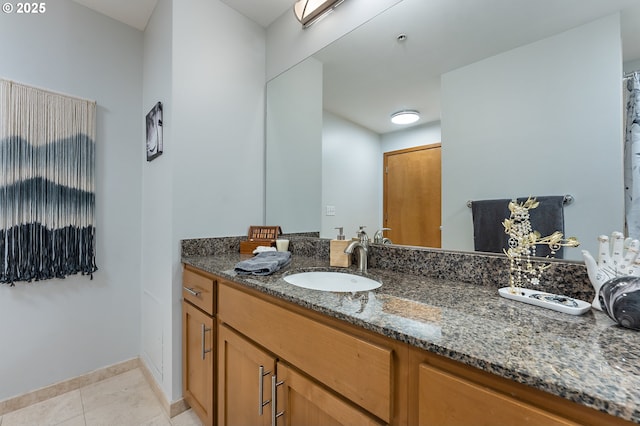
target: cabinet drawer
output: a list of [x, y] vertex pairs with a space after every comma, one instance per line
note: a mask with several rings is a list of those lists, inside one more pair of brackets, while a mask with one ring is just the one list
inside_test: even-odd
[[183, 272], [183, 288], [182, 293], [184, 300], [188, 301], [199, 308], [211, 315], [215, 315], [215, 295], [214, 280], [211, 278], [197, 273], [189, 269], [185, 268]]
[[422, 363], [419, 368], [419, 426], [428, 426], [510, 424], [540, 426], [578, 426], [575, 422], [555, 415], [487, 388], [433, 367]]
[[392, 385], [392, 350], [368, 342], [359, 338], [236, 289], [227, 286], [221, 282], [218, 289], [220, 301], [218, 315], [219, 319], [230, 326], [317, 380], [388, 423], [391, 417]]

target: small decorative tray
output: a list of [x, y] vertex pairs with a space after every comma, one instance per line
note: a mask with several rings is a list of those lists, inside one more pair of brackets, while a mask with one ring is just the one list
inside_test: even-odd
[[565, 296], [522, 288], [516, 288], [516, 293], [511, 293], [511, 287], [499, 288], [499, 295], [506, 298], [565, 313], [573, 315], [581, 315], [590, 310], [592, 304]]
[[248, 240], [240, 242], [240, 254], [251, 254], [257, 247], [262, 246], [270, 247], [275, 245], [275, 241], [282, 232], [280, 226], [250, 226], [247, 239]]

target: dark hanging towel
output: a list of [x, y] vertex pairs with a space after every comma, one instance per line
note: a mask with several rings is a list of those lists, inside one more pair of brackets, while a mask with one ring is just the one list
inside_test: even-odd
[[474, 251], [497, 253], [503, 253], [504, 249], [508, 248], [508, 236], [504, 231], [502, 223], [504, 219], [509, 218], [510, 214], [508, 206], [511, 199], [496, 199], [492, 200], [485, 200], [473, 201], [471, 206], [474, 232]]
[[[529, 210], [531, 227], [534, 231], [538, 231], [543, 238], [557, 231], [565, 234], [564, 219], [564, 195], [559, 196], [543, 196], [535, 197], [539, 204], [537, 208]], [[550, 255], [550, 248], [546, 245], [536, 245], [536, 256], [543, 257]], [[564, 248], [560, 247], [554, 256], [556, 259], [564, 259]], [[520, 203], [526, 202], [527, 197], [516, 199]]]
[[0, 283], [60, 278], [77, 273], [92, 275], [97, 269], [95, 259], [95, 228], [94, 221], [95, 199], [95, 102], [75, 98], [0, 79]]
[[[508, 205], [511, 200], [507, 199], [497, 199], [495, 200], [481, 200], [472, 202], [472, 210], [474, 233], [474, 250], [484, 252], [503, 253], [503, 250], [508, 248], [509, 237], [504, 231], [502, 222], [510, 216]], [[537, 208], [529, 210], [531, 227], [534, 231], [538, 231], [543, 238], [558, 230], [564, 234], [564, 195], [559, 196], [546, 196], [534, 197], [539, 203]], [[550, 248], [546, 245], [536, 245], [536, 256], [543, 257], [550, 255]], [[562, 247], [556, 251], [555, 258], [564, 259], [564, 251]], [[524, 203], [528, 197], [517, 198], [518, 203]]]

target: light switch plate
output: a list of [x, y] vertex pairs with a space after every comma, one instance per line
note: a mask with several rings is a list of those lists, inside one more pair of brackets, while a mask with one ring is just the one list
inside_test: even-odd
[[326, 216], [335, 216], [336, 212], [336, 210], [335, 206], [327, 205], [326, 208]]

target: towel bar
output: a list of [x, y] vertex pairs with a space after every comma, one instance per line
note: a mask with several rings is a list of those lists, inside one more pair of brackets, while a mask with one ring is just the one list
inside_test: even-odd
[[[574, 201], [574, 197], [572, 195], [568, 194], [567, 193], [564, 197], [563, 203], [564, 205], [568, 205], [572, 203]], [[471, 208], [472, 206], [473, 201], [472, 200], [468, 200], [466, 204], [468, 208]]]

